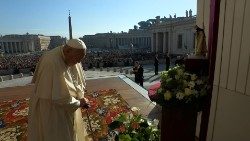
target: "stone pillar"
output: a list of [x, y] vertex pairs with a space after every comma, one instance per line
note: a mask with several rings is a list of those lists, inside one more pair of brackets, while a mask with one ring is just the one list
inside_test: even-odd
[[155, 52], [156, 52], [156, 34], [158, 33], [153, 33], [153, 35], [151, 39], [151, 48], [152, 50], [150, 51]]
[[157, 31], [156, 36], [156, 45], [155, 52], [158, 52], [159, 46], [159, 33]]
[[4, 52], [6, 53], [8, 49], [8, 45], [7, 47], [6, 42], [3, 42]]
[[165, 31], [163, 34], [163, 53], [165, 54], [167, 51], [167, 41], [166, 36], [167, 38], [167, 33]]
[[13, 54], [14, 53], [13, 49], [12, 42], [9, 42], [10, 44], [11, 53]]
[[148, 42], [149, 40], [148, 45], [151, 46], [152, 39], [150, 38], [148, 38]]
[[151, 52], [154, 52], [154, 42], [153, 44], [154, 38], [154, 32], [151, 38]]
[[17, 42], [17, 45], [19, 53], [21, 53], [21, 46], [20, 42]]
[[9, 42], [7, 42], [7, 48], [9, 55], [11, 52], [11, 50]]
[[168, 55], [172, 54], [172, 46], [173, 44], [172, 45], [173, 40], [172, 36], [173, 38], [173, 32], [171, 31], [169, 32], [168, 33]]
[[3, 48], [3, 44], [4, 43], [0, 42], [0, 49], [4, 50], [1, 48]]
[[30, 43], [26, 42], [25, 50], [27, 51], [25, 51], [26, 53], [29, 52], [29, 44]]
[[20, 47], [21, 51], [20, 49], [21, 53], [24, 53], [23, 44], [23, 42], [20, 42]]
[[27, 43], [25, 42], [23, 42], [23, 47], [22, 45], [23, 51], [23, 53], [26, 53], [26, 49]]
[[4, 44], [5, 43], [1, 42], [2, 51], [5, 52], [4, 45]]
[[17, 42], [14, 42], [14, 45], [16, 53], [18, 53]]

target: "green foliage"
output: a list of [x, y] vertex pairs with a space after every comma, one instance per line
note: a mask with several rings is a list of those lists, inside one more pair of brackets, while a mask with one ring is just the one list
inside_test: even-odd
[[159, 141], [159, 131], [157, 127], [158, 123], [158, 121], [157, 120], [151, 121], [145, 118], [140, 114], [137, 113], [139, 112], [131, 111], [133, 112], [123, 113], [122, 113], [117, 117], [115, 119], [110, 125], [109, 123], [109, 129], [113, 131], [118, 131], [118, 133], [115, 138], [116, 141]]

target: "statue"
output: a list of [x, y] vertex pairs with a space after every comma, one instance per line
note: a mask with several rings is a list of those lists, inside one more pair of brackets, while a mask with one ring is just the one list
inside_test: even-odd
[[156, 22], [157, 24], [160, 23], [160, 16], [156, 16]]
[[186, 10], [186, 17], [188, 17], [188, 10]]
[[189, 13], [189, 17], [192, 17], [192, 10], [190, 8]]
[[172, 17], [169, 13], [169, 18], [172, 19]]
[[201, 56], [205, 57], [208, 51], [207, 50], [206, 41], [205, 32], [204, 34], [204, 29], [199, 28], [196, 24], [196, 28], [195, 41], [195, 55], [197, 56]]
[[176, 18], [176, 12], [174, 15], [174, 18]]

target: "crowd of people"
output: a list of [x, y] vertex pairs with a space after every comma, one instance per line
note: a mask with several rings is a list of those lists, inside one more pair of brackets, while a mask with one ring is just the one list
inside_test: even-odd
[[37, 62], [38, 62], [40, 57], [43, 54], [26, 54], [24, 55], [12, 55], [1, 57], [0, 58], [0, 70], [16, 69], [20, 69], [33, 68], [35, 67]]
[[89, 68], [96, 67], [96, 68], [103, 67], [113, 67], [128, 66], [132, 66], [134, 63], [134, 61], [139, 61], [150, 60], [154, 59], [151, 57], [154, 56], [153, 53], [148, 52], [150, 51], [142, 50], [134, 50], [133, 52], [126, 50], [111, 50], [107, 51], [101, 51], [91, 52], [87, 53], [87, 57], [85, 61], [84, 63], [83, 61], [84, 66]]
[[[101, 67], [105, 68], [106, 67], [116, 67], [129, 66], [133, 66], [135, 60], [136, 61], [153, 60], [154, 54], [146, 50], [133, 50], [133, 53], [129, 50], [101, 50], [97, 51], [88, 51], [86, 57], [86, 58], [82, 63], [85, 68], [89, 68], [90, 69], [94, 67], [98, 68]], [[35, 53], [31, 54], [27, 54], [11, 55], [0, 57], [0, 70], [4, 70], [13, 69], [17, 71], [21, 69], [29, 69], [34, 70], [37, 63], [42, 54], [43, 53]]]

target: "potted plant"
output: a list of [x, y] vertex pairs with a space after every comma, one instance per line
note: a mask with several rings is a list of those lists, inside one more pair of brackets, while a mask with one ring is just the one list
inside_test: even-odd
[[177, 66], [161, 73], [161, 84], [154, 95], [150, 97], [152, 101], [154, 101], [158, 104], [162, 106], [162, 111], [161, 134], [161, 140], [168, 141], [194, 141], [195, 137], [195, 133], [197, 116], [197, 112], [201, 110], [202, 104], [207, 94], [208, 85], [207, 84], [207, 76], [199, 76], [193, 73], [191, 73], [185, 70], [184, 66]]
[[133, 107], [130, 112], [124, 113], [119, 114], [113, 121], [113, 122], [109, 124], [110, 134], [113, 134], [110, 136], [113, 136], [113, 140], [118, 141], [159, 141], [159, 135], [158, 124], [158, 120], [154, 120], [152, 121], [145, 118], [140, 114], [138, 113], [139, 109], [135, 107]]

